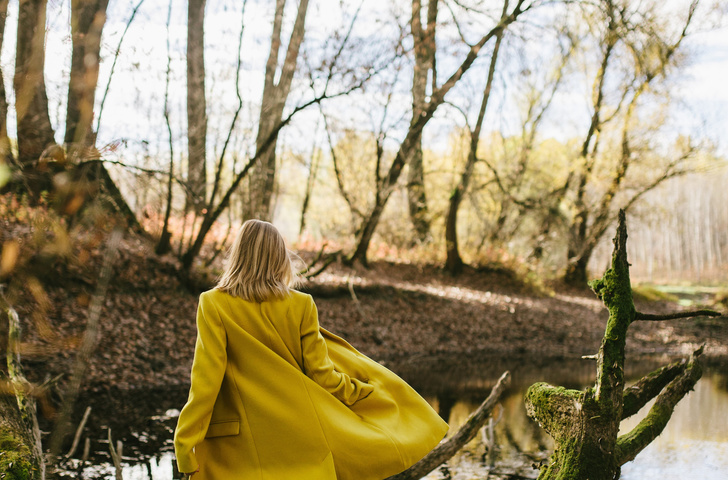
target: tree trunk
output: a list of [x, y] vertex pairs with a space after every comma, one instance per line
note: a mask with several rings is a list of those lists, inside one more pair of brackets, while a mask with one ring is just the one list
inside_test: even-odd
[[[411, 124], [415, 123], [417, 118], [422, 114], [427, 102], [427, 84], [428, 76], [432, 75], [432, 87], [436, 88], [435, 56], [436, 50], [435, 35], [436, 31], [438, 7], [438, 0], [429, 0], [427, 8], [427, 25], [424, 29], [421, 22], [422, 10], [422, 0], [412, 0], [412, 6], [411, 29], [413, 38], [415, 63], [413, 72], [412, 95], [412, 117]], [[407, 184], [409, 213], [415, 232], [418, 241], [422, 243], [429, 239], [430, 231], [425, 187], [422, 145], [422, 134], [415, 139], [408, 163], [409, 167]]]
[[71, 11], [72, 53], [66, 116], [66, 127], [64, 139], [69, 154], [76, 153], [75, 157], [82, 153], [86, 147], [95, 144], [95, 135], [92, 128], [94, 114], [95, 94], [98, 80], [100, 56], [101, 35], [106, 19], [106, 11], [108, 4], [108, 0], [71, 0]]
[[56, 142], [48, 113], [48, 102], [44, 80], [46, 8], [47, 0], [19, 0], [19, 11], [16, 50], [16, 61], [14, 82], [17, 122], [18, 152], [18, 161], [24, 168], [39, 160], [46, 147]]
[[[308, 210], [316, 179], [319, 161], [320, 161], [321, 153], [315, 143], [311, 153], [309, 168], [309, 173], [306, 185], [306, 188], [301, 209], [301, 216], [299, 226], [299, 238], [305, 231]], [[314, 130], [318, 134], [318, 124]]]
[[[9, 138], [7, 132], [7, 120], [8, 106], [2, 69], [0, 67], [0, 163], [10, 164], [13, 160], [13, 154]], [[5, 27], [7, 16], [8, 0], [0, 0], [0, 52], [2, 49]]]
[[[626, 246], [627, 235], [625, 213], [620, 211], [611, 268], [607, 270], [602, 278], [591, 283], [591, 287], [609, 310], [609, 317], [597, 359], [596, 385], [583, 391], [571, 390], [542, 383], [533, 384], [528, 390], [525, 397], [527, 413], [541, 425], [555, 440], [555, 450], [548, 465], [542, 466], [539, 479], [612, 480], [619, 478], [621, 465], [632, 459], [662, 431], [678, 401], [691, 390], [702, 374], [699, 359], [702, 348], [695, 352], [687, 363], [670, 365], [645, 376], [635, 385], [625, 390], [624, 385], [625, 346], [628, 327], [636, 320], [661, 320], [677, 317], [645, 315], [635, 311], [629, 274]], [[633, 414], [656, 396], [656, 401], [646, 418], [630, 432], [618, 437], [620, 421]], [[700, 315], [720, 316], [717, 312], [701, 311], [677, 315], [681, 317]]]
[[[460, 273], [463, 267], [463, 262], [459, 252], [457, 233], [457, 217], [460, 204], [464, 195], [468, 188], [477, 157], [477, 152], [481, 130], [490, 95], [498, 55], [504, 31], [500, 31], [497, 36], [490, 62], [488, 75], [475, 127], [470, 133], [470, 141], [469, 152], [465, 167], [458, 184], [450, 197], [446, 225], [445, 237], [446, 241], [446, 270], [453, 275]], [[505, 2], [501, 20], [505, 19], [507, 2]]]
[[593, 252], [593, 249], [588, 248], [580, 252], [575, 251], [570, 248], [569, 251], [566, 271], [564, 275], [564, 282], [568, 285], [576, 287], [586, 287], [588, 283], [588, 271], [587, 266]]
[[259, 157], [258, 164], [251, 173], [249, 212], [247, 217], [268, 220], [272, 219], [271, 202], [275, 184], [277, 135], [271, 144], [267, 139], [281, 121], [283, 110], [290, 91], [292, 81], [296, 68], [298, 54], [305, 32], [305, 21], [309, 0], [301, 0], [292, 32], [289, 40], [285, 59], [281, 68], [279, 81], [275, 81], [278, 65], [279, 52], [282, 45], [281, 34], [285, 0], [277, 0], [276, 4], [270, 50], [267, 62], [264, 87], [259, 120], [259, 127], [256, 142]]
[[204, 24], [206, 0], [188, 0], [187, 63], [187, 109], [188, 131], [188, 185], [186, 203], [186, 210], [192, 209], [199, 214], [205, 206], [207, 177], [206, 172], [206, 140], [207, 126], [204, 53]]

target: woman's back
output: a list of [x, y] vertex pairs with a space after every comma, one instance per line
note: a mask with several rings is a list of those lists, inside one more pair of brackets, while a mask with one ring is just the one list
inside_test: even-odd
[[311, 296], [290, 289], [293, 269], [282, 239], [276, 229], [266, 222], [250, 221], [244, 224], [233, 247], [226, 270], [216, 288], [200, 295], [197, 316], [198, 333], [192, 369], [189, 398], [179, 417], [175, 438], [177, 462], [181, 472], [196, 472], [194, 480], [379, 480], [407, 468], [434, 447], [446, 432], [447, 426], [415, 391], [390, 371], [361, 354], [344, 341], [319, 327], [317, 311]]

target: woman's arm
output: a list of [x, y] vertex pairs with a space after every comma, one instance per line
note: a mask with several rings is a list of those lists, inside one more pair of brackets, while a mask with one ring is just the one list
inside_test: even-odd
[[325, 341], [320, 333], [317, 309], [312, 298], [308, 297], [310, 302], [306, 307], [301, 325], [301, 339], [304, 373], [346, 405], [352, 405], [357, 401], [367, 396], [372, 392], [374, 387], [362, 381], [355, 379], [344, 373], [336, 371], [334, 364], [330, 359]]
[[197, 316], [197, 338], [191, 374], [191, 385], [188, 400], [180, 414], [174, 438], [176, 458], [180, 472], [196, 472], [199, 467], [193, 448], [203, 440], [207, 432], [212, 412], [225, 372], [227, 361], [227, 337], [219, 315], [212, 301], [203, 294], [200, 298]]

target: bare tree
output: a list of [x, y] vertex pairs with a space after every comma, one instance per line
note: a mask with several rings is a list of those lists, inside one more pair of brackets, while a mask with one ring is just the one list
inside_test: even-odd
[[[189, 273], [191, 267], [201, 250], [207, 235], [221, 214], [230, 206], [233, 195], [237, 193], [241, 183], [268, 152], [273, 151], [272, 146], [276, 143], [279, 133], [301, 112], [328, 99], [345, 96], [360, 89], [377, 73], [378, 69], [373, 67], [364, 69], [364, 74], [347, 77], [346, 83], [337, 85], [337, 91], [331, 86], [337, 78], [338, 61], [348, 39], [348, 35], [339, 47], [335, 56], [325, 61], [323, 81], [319, 92], [312, 83], [312, 97], [295, 106], [285, 115], [281, 113], [271, 125], [270, 131], [262, 138], [259, 130], [265, 127], [261, 124], [259, 128], [255, 152], [240, 169], [233, 170], [233, 179], [225, 189], [223, 183], [223, 165], [237, 119], [242, 108], [243, 103], [238, 90], [238, 106], [217, 162], [215, 176], [202, 220], [194, 238], [181, 256], [183, 271]], [[298, 53], [288, 49], [286, 58], [291, 60], [283, 63], [285, 67], [281, 72], [281, 77], [276, 88], [284, 86], [283, 79], [290, 75], [291, 79], [286, 81], [286, 91], [290, 91], [290, 82], [296, 66], [294, 55]], [[299, 7], [293, 30], [303, 34], [303, 0]], [[242, 43], [242, 29], [238, 51], [239, 52], [236, 79], [239, 79], [241, 63], [240, 50]], [[284, 101], [276, 106], [282, 109], [286, 105]], [[252, 182], [253, 186], [261, 186], [257, 182]], [[356, 21], [355, 15], [352, 22]], [[270, 72], [266, 69], [266, 75]]]
[[[472, 130], [469, 129], [470, 136], [469, 149], [465, 167], [455, 188], [450, 196], [446, 221], [445, 239], [446, 243], [446, 269], [452, 274], [458, 274], [463, 269], [463, 262], [459, 252], [457, 233], [457, 217], [460, 204], [464, 195], [468, 188], [477, 158], [477, 153], [481, 130], [490, 96], [498, 56], [504, 31], [499, 31], [497, 35], [491, 56], [487, 79], [482, 98], [476, 123]], [[506, 16], [508, 4], [507, 0], [504, 4], [501, 20]]]
[[[580, 155], [579, 165], [567, 181], [575, 184], [575, 214], [569, 226], [566, 273], [564, 278], [567, 284], [586, 285], [588, 262], [597, 244], [614, 218], [612, 205], [630, 166], [639, 161], [639, 152], [632, 151], [631, 134], [641, 96], [649, 89], [654, 80], [664, 77], [691, 25], [699, 0], [695, 0], [689, 5], [688, 15], [676, 40], [670, 42], [657, 26], [648, 22], [633, 24], [630, 18], [636, 13], [610, 0], [605, 0], [602, 4], [607, 23], [601, 64], [595, 84], [593, 116]], [[599, 134], [606, 122], [614, 118], [618, 113], [622, 113], [622, 126], [620, 136], [620, 152], [608, 186], [594, 204], [587, 200], [588, 185], [594, 181], [593, 172], [599, 153]], [[604, 97], [607, 80], [607, 72], [618, 42], [625, 42], [627, 48], [634, 58], [632, 80], [623, 87], [619, 102], [611, 114], [605, 113]], [[692, 146], [679, 155], [676, 161], [670, 161], [656, 181], [655, 185], [684, 171], [677, 168], [682, 162], [690, 157], [694, 150]], [[629, 208], [637, 198], [633, 197], [623, 201], [622, 208]]]
[[[171, 251], [171, 233], [169, 229], [169, 221], [171, 216], [174, 173], [174, 141], [169, 112], [169, 92], [172, 60], [171, 56], [170, 33], [170, 27], [173, 2], [174, 1], [170, 0], [168, 8], [166, 24], [167, 37], [166, 41], [167, 49], [167, 66], [165, 80], [164, 109], [164, 117], [168, 135], [169, 145], [169, 164], [167, 180], [167, 185], [166, 206], [161, 234], [159, 240], [155, 249], [155, 253], [161, 255]], [[181, 237], [180, 244], [184, 241]]]
[[423, 128], [432, 117], [437, 109], [444, 101], [447, 94], [460, 80], [469, 69], [486, 43], [494, 38], [511, 24], [519, 18], [521, 14], [533, 8], [536, 3], [529, 3], [524, 0], [518, 0], [514, 9], [507, 15], [475, 44], [471, 46], [465, 58], [457, 69], [442, 86], [433, 91], [429, 101], [415, 121], [412, 122], [404, 139], [401, 143], [393, 161], [387, 173], [384, 177], [382, 193], [378, 198], [363, 224], [357, 240], [357, 245], [351, 256], [347, 259], [348, 263], [359, 262], [363, 265], [367, 265], [367, 251], [385, 206], [395, 188], [402, 170], [411, 154], [417, 139], [421, 134]]
[[309, 0], [300, 0], [294, 25], [289, 39], [284, 61], [280, 69], [278, 60], [282, 46], [281, 37], [285, 4], [286, 0], [276, 0], [276, 3], [270, 49], [266, 66], [264, 87], [259, 120], [256, 146], [260, 160], [251, 174], [250, 201], [250, 211], [245, 213], [248, 218], [270, 219], [272, 212], [270, 212], [272, 196], [275, 184], [277, 132], [270, 143], [268, 139], [281, 121], [284, 109], [290, 90], [297, 63], [299, 50], [305, 33], [305, 22]]

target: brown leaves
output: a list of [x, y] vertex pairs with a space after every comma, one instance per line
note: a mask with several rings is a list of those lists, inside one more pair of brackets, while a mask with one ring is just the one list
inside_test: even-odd
[[14, 240], [8, 240], [2, 244], [2, 250], [0, 253], [0, 279], [7, 276], [12, 272], [16, 265], [18, 260], [20, 250], [20, 246], [18, 242]]

